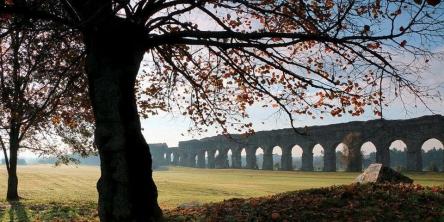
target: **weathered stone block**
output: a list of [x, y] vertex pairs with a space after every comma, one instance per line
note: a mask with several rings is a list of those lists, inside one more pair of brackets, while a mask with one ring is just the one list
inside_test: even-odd
[[355, 182], [362, 183], [367, 183], [371, 182], [376, 183], [413, 183], [413, 180], [390, 168], [382, 165], [383, 164], [371, 164], [366, 170], [355, 179]]

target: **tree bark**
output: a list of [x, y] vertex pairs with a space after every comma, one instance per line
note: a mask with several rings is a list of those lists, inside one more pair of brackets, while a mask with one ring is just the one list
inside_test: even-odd
[[157, 221], [162, 219], [162, 212], [157, 203], [157, 189], [152, 177], [152, 160], [148, 145], [141, 132], [141, 127], [137, 109], [134, 87], [137, 74], [145, 52], [142, 45], [143, 28], [116, 18], [96, 28], [83, 31], [86, 46], [87, 56], [86, 70], [88, 75], [90, 97], [94, 111], [96, 124], [95, 135], [95, 144], [98, 149], [101, 161], [101, 176], [97, 184], [99, 195], [99, 216], [101, 221]]
[[9, 153], [9, 166], [7, 167], [8, 171], [8, 180], [7, 195], [6, 200], [11, 201], [19, 200], [18, 189], [17, 165], [18, 153], [19, 144], [18, 133], [13, 128], [10, 133], [10, 137], [9, 142], [10, 142]]

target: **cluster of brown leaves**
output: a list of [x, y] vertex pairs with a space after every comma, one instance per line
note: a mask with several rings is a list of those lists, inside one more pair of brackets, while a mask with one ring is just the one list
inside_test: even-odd
[[419, 185], [367, 184], [353, 184], [285, 193], [267, 197], [244, 199], [233, 199], [213, 204], [207, 204], [202, 207], [182, 208], [166, 211], [167, 219], [171, 221], [323, 221], [327, 220], [332, 221], [435, 221], [444, 218], [444, 187], [424, 187]]
[[[344, 115], [357, 116], [369, 111], [381, 117], [383, 107], [393, 99], [392, 90], [405, 90], [418, 96], [425, 96], [425, 90], [417, 81], [417, 74], [391, 57], [406, 53], [416, 58], [427, 58], [432, 55], [416, 43], [405, 40], [424, 37], [433, 33], [421, 31], [424, 24], [435, 26], [436, 36], [442, 36], [439, 25], [424, 15], [436, 14], [438, 9], [424, 3], [409, 1], [263, 1], [231, 1], [217, 0], [181, 8], [202, 16], [189, 21], [179, 16], [164, 25], [159, 24], [152, 29], [157, 36], [185, 33], [184, 38], [154, 47], [149, 51], [151, 57], [145, 73], [139, 77], [148, 84], [139, 91], [141, 114], [154, 114], [153, 110], [175, 111], [190, 118], [195, 124], [196, 129], [205, 130], [210, 125], [220, 126], [223, 134], [233, 129], [239, 132], [251, 132], [247, 109], [252, 106], [270, 107], [278, 109], [289, 116], [291, 123], [297, 114], [309, 115], [314, 119], [329, 116], [340, 117]], [[202, 18], [216, 28], [214, 33], [201, 27], [206, 25], [199, 22]], [[415, 18], [406, 22], [405, 17]], [[151, 19], [156, 20], [156, 14]]]

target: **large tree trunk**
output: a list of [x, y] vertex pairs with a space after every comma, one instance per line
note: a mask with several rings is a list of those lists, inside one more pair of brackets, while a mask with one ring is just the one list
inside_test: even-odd
[[142, 42], [144, 28], [133, 25], [116, 18], [115, 20], [96, 28], [84, 31], [84, 36], [87, 52], [87, 62], [86, 67], [89, 80], [90, 97], [96, 119], [95, 143], [99, 151], [101, 162], [101, 176], [97, 184], [99, 195], [99, 214], [101, 221], [157, 221], [161, 219], [162, 213], [157, 202], [157, 189], [152, 177], [152, 160], [148, 145], [141, 132], [141, 127], [137, 109], [134, 87], [136, 78], [144, 53]]
[[18, 138], [18, 134], [16, 134], [16, 130], [11, 130], [10, 135], [10, 140], [9, 138], [10, 143], [9, 150], [9, 157], [8, 176], [8, 180], [7, 195], [6, 199], [9, 201], [19, 200], [18, 190], [18, 186], [17, 167], [18, 151], [19, 145]]

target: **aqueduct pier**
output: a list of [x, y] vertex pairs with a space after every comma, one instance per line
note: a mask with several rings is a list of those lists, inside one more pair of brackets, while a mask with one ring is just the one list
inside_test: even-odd
[[[376, 162], [386, 165], [390, 165], [390, 154], [389, 147], [393, 141], [402, 140], [406, 145], [407, 156], [406, 160], [407, 170], [419, 171], [423, 169], [421, 149], [424, 142], [432, 138], [444, 142], [444, 117], [440, 115], [432, 115], [412, 119], [400, 120], [386, 120], [382, 119], [366, 121], [357, 121], [345, 123], [297, 128], [298, 134], [292, 129], [283, 129], [267, 131], [260, 131], [248, 137], [240, 135], [231, 135], [230, 138], [222, 135], [195, 140], [181, 141], [178, 147], [170, 148], [165, 144], [150, 144], [154, 162], [160, 165], [174, 165], [203, 168], [237, 168], [258, 169], [256, 153], [258, 148], [263, 148], [263, 163], [261, 170], [273, 170], [273, 148], [277, 146], [281, 148], [282, 153], [279, 167], [283, 170], [293, 170], [292, 161], [292, 150], [297, 144], [302, 150], [302, 171], [313, 171], [313, 149], [318, 144], [322, 146], [323, 150], [324, 171], [336, 171], [336, 148], [341, 143], [347, 147], [346, 152], [347, 159], [346, 167], [347, 171], [362, 171], [362, 159], [361, 148], [364, 143], [371, 142], [376, 148]], [[246, 154], [246, 165], [242, 167], [242, 160], [241, 153]], [[227, 161], [230, 156], [232, 161]], [[227, 154], [231, 151], [231, 155]]]

